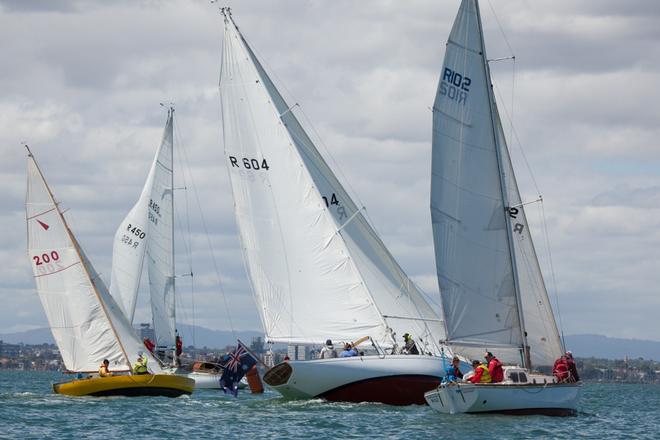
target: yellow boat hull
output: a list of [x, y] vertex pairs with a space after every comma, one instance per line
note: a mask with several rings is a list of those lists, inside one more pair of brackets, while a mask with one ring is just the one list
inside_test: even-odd
[[54, 393], [72, 396], [158, 396], [177, 397], [184, 394], [188, 395], [193, 392], [195, 385], [195, 380], [183, 376], [160, 374], [148, 374], [144, 375], [119, 375], [107, 377], [97, 377], [82, 379], [78, 379], [68, 382], [52, 384]]

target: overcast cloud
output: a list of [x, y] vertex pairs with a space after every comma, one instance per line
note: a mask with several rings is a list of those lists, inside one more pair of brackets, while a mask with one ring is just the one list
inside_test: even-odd
[[[138, 197], [167, 117], [159, 102], [176, 102], [177, 134], [198, 191], [188, 190], [191, 240], [178, 242], [177, 274], [189, 270], [187, 246], [191, 243], [195, 286], [193, 315], [190, 278], [179, 278], [179, 320], [216, 329], [230, 329], [208, 242], [212, 245], [235, 329], [261, 329], [243, 268], [222, 151], [218, 90], [222, 25], [216, 6], [206, 1], [14, 1], [0, 1], [0, 189], [0, 333], [46, 326], [26, 254], [24, 214], [25, 154], [21, 141], [29, 143], [78, 238], [104, 279], [109, 281], [112, 241], [115, 229]], [[509, 140], [524, 200], [534, 200], [539, 195], [520, 151], [524, 151], [543, 198], [565, 333], [598, 333], [611, 336], [659, 339], [660, 280], [660, 3], [656, 1], [485, 0], [481, 2], [489, 58], [516, 56], [515, 75], [511, 60], [492, 63], [502, 113], [513, 114], [516, 136]], [[300, 102], [305, 123], [342, 180], [367, 208], [371, 220], [398, 261], [429, 295], [437, 296], [429, 207], [431, 115], [429, 108], [433, 101], [446, 41], [460, 1], [228, 1], [237, 23], [291, 104]], [[548, 286], [552, 285], [538, 202], [528, 207]], [[135, 320], [149, 320], [146, 290], [142, 289]], [[178, 212], [186, 232], [186, 193], [177, 193]], [[196, 204], [199, 198], [208, 230], [208, 239]], [[179, 173], [179, 184], [192, 188], [188, 174], [185, 183]]]

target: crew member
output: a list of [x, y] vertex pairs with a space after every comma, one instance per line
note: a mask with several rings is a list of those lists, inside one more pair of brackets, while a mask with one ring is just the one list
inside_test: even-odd
[[328, 340], [326, 340], [325, 346], [321, 349], [320, 356], [321, 359], [337, 358], [338, 357], [337, 352], [334, 347], [332, 342], [329, 338]]
[[344, 346], [344, 350], [341, 352], [340, 357], [353, 357], [358, 356], [358, 353], [356, 349], [350, 343], [346, 343]]
[[181, 356], [183, 348], [182, 339], [177, 333], [175, 340], [175, 352], [177, 357]]
[[491, 352], [486, 352], [485, 358], [488, 364], [488, 369], [493, 383], [498, 383], [504, 381], [504, 373], [503, 369], [502, 364]]
[[491, 376], [489, 372], [488, 367], [482, 363], [478, 360], [474, 360], [472, 363], [473, 371], [474, 369], [474, 374], [468, 380], [472, 383], [491, 383], [492, 381]]
[[109, 370], [109, 360], [105, 358], [99, 368], [99, 376], [102, 377], [108, 377], [114, 375]]
[[446, 368], [446, 374], [443, 382], [456, 382], [460, 379], [462, 379], [464, 375], [460, 370], [460, 361], [458, 357], [454, 355], [451, 365]]
[[149, 339], [149, 338], [145, 336], [143, 339], [143, 343], [145, 347], [148, 351], [153, 353], [155, 346], [154, 342]]
[[404, 342], [404, 346], [401, 353], [415, 355], [419, 355], [419, 351], [416, 345], [415, 341], [414, 341], [409, 333], [405, 333], [403, 336]]
[[133, 369], [133, 373], [139, 375], [148, 374], [147, 362], [147, 358], [143, 353], [139, 353], [138, 359], [134, 365]]
[[573, 382], [578, 382], [580, 379], [577, 369], [576, 363], [575, 362], [571, 351], [567, 351], [565, 355], [568, 368], [570, 374], [570, 378], [569, 380]]
[[569, 365], [567, 359], [568, 358], [564, 355], [555, 361], [553, 368], [553, 375], [557, 378], [558, 382], [565, 382], [569, 381], [570, 375]]

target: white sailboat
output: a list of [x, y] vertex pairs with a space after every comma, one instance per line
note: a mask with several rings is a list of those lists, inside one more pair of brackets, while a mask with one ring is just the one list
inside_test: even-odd
[[[191, 379], [166, 374], [156, 359], [147, 353], [121, 309], [114, 300], [77, 242], [32, 155], [28, 150], [27, 170], [28, 184], [26, 200], [26, 218], [28, 234], [28, 255], [31, 262], [38, 293], [65, 366], [72, 373], [97, 373], [101, 362], [105, 359], [110, 360], [110, 369], [119, 374], [111, 377], [94, 377], [53, 385], [55, 392], [71, 395], [158, 395], [175, 396], [192, 393], [194, 383]], [[136, 360], [139, 354], [147, 356], [152, 374], [144, 375], [130, 375], [132, 361]]]
[[[118, 228], [114, 237], [111, 292], [116, 301], [122, 304], [127, 317], [132, 323], [145, 257], [147, 262], [152, 319], [156, 342], [155, 351], [163, 361], [171, 363], [173, 367], [177, 366], [176, 355], [175, 267], [174, 232], [174, 148], [173, 135], [174, 109], [170, 107], [162, 140], [157, 150], [140, 197]], [[178, 373], [187, 375], [195, 380], [197, 388], [219, 388], [220, 373], [211, 371], [193, 371], [178, 369]]]
[[570, 413], [576, 410], [580, 394], [580, 384], [558, 384], [553, 377], [531, 373], [531, 367], [552, 366], [555, 359], [562, 355], [562, 346], [536, 254], [513, 169], [492, 88], [477, 0], [463, 0], [448, 40], [443, 67], [433, 109], [433, 149], [431, 205], [437, 271], [447, 329], [447, 339], [456, 353], [481, 360], [486, 350], [493, 351], [502, 362], [525, 367], [505, 367], [505, 382], [494, 384], [444, 384], [424, 396], [435, 410], [447, 413], [470, 412]]
[[[391, 255], [357, 206], [339, 182], [296, 118], [294, 109], [286, 103], [235, 24], [228, 9], [223, 7], [225, 29], [220, 84], [224, 146], [246, 266], [268, 342], [319, 345], [330, 338], [336, 343], [353, 341], [359, 338], [371, 340], [371, 356], [284, 362], [275, 366], [264, 375], [264, 382], [286, 397], [300, 398], [320, 397], [329, 400], [382, 402], [392, 404], [424, 404], [423, 393], [437, 385], [442, 374], [441, 347], [438, 341], [445, 339], [444, 323]], [[432, 356], [394, 355], [397, 343], [404, 333], [413, 334], [420, 350]]]

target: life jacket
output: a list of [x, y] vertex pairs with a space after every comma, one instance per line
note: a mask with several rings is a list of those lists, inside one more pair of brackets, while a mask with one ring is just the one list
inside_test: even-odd
[[496, 358], [492, 358], [490, 362], [489, 363], [489, 369], [492, 364], [493, 366], [492, 382], [498, 383], [503, 381], [504, 377], [504, 372], [502, 367], [502, 363]]
[[569, 376], [570, 376], [569, 367], [567, 359], [563, 356], [555, 361], [553, 369], [553, 375], [561, 382], [568, 380]]
[[[481, 364], [476, 368], [479, 369], [483, 369], [482, 374], [480, 378], [480, 383], [491, 383], [492, 379], [488, 369], [485, 365]], [[475, 374], [477, 370], [475, 368]]]
[[148, 374], [147, 363], [146, 357], [142, 362], [138, 361], [134, 366], [133, 371], [136, 374]]

